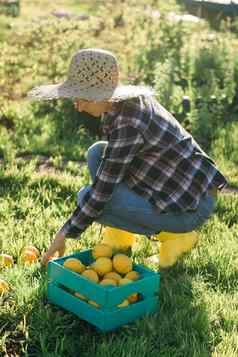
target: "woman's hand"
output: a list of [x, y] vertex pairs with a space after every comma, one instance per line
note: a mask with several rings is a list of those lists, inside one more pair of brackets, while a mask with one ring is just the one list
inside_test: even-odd
[[55, 237], [46, 253], [44, 255], [42, 259], [42, 265], [44, 265], [46, 266], [50, 258], [55, 255], [56, 252], [58, 252], [58, 256], [63, 256], [65, 251], [65, 237], [63, 233], [58, 232], [55, 236]]

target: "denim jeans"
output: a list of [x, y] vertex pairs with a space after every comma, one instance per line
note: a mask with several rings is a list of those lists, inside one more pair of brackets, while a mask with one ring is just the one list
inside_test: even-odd
[[[95, 221], [106, 226], [110, 226], [135, 233], [145, 235], [152, 235], [164, 231], [179, 233], [188, 232], [200, 227], [209, 217], [213, 212], [215, 204], [215, 198], [207, 194], [201, 197], [200, 202], [196, 211], [183, 212], [179, 213], [158, 213], [157, 209], [147, 200], [131, 190], [124, 181], [116, 185], [111, 198], [106, 204], [101, 215]], [[88, 149], [87, 156], [87, 161], [89, 170], [92, 180], [96, 177], [96, 173], [101, 161], [102, 153], [107, 141], [100, 141], [95, 143]], [[90, 185], [82, 188], [78, 194], [78, 203], [79, 205], [85, 194], [92, 189]]]

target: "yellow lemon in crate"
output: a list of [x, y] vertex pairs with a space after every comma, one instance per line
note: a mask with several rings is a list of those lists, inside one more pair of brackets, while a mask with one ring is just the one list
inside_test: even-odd
[[116, 306], [120, 308], [121, 308], [125, 307], [129, 305], [129, 301], [126, 299], [121, 303]]
[[127, 278], [122, 278], [119, 282], [118, 286], [119, 285], [120, 286], [128, 284], [133, 282], [133, 281]]
[[109, 227], [105, 227], [105, 228], [102, 233], [103, 238], [102, 243], [104, 243], [112, 247], [114, 252], [115, 251], [126, 251], [130, 248], [132, 247], [136, 240], [136, 238], [135, 234], [120, 229]]
[[95, 306], [96, 308], [100, 308], [100, 305], [96, 303], [96, 302], [92, 300], [88, 300], [88, 303], [91, 305]]
[[83, 295], [77, 292], [75, 292], [74, 295], [80, 299], [84, 301], [87, 301], [87, 298]]
[[102, 276], [108, 273], [112, 270], [112, 262], [110, 258], [104, 257], [100, 257], [91, 265], [92, 269], [93, 269], [97, 272], [99, 276]]
[[92, 251], [92, 256], [96, 259], [98, 259], [100, 257], [106, 257], [111, 258], [113, 253], [112, 250], [111, 246], [110, 246], [106, 244], [97, 244]]
[[[127, 297], [128, 301], [132, 303], [132, 302], [136, 302], [139, 298], [139, 297], [138, 293], [135, 293], [131, 294], [131, 295]], [[120, 280], [118, 285], [121, 286], [129, 284], [133, 282], [133, 281], [127, 278], [123, 278]]]
[[116, 254], [113, 258], [113, 267], [118, 273], [122, 274], [126, 274], [131, 271], [132, 271], [132, 266], [133, 266], [131, 258], [124, 254]]
[[121, 275], [115, 272], [110, 272], [108, 273], [107, 273], [104, 275], [104, 279], [111, 279], [115, 280], [118, 284], [119, 280], [123, 279], [122, 278]]
[[78, 273], [82, 273], [85, 269], [85, 267], [83, 263], [78, 259], [74, 258], [68, 258], [63, 262], [64, 267], [70, 269], [70, 270]]
[[138, 293], [134, 293], [132, 294], [127, 298], [131, 304], [132, 303], [137, 302], [139, 299], [139, 294]]
[[0, 279], [0, 295], [4, 294], [5, 293], [9, 290], [9, 286], [7, 282], [2, 279]]
[[14, 265], [14, 261], [12, 256], [7, 254], [0, 254], [0, 268], [9, 267], [13, 266]]
[[129, 272], [125, 275], [125, 278], [127, 278], [134, 281], [139, 279], [140, 278], [140, 274], [136, 271], [133, 271], [133, 270]]
[[82, 273], [82, 277], [83, 276], [91, 281], [95, 283], [98, 283], [99, 279], [98, 274], [92, 269], [88, 269], [86, 270]]
[[113, 279], [105, 278], [100, 282], [100, 285], [107, 286], [117, 286], [117, 282]]

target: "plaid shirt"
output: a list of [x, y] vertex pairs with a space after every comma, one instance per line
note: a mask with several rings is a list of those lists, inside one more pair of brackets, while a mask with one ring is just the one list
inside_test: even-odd
[[159, 104], [154, 97], [139, 97], [116, 104], [113, 110], [106, 115], [101, 126], [102, 132], [108, 143], [103, 154], [102, 161], [90, 190], [85, 196], [82, 205], [75, 210], [71, 217], [61, 229], [66, 237], [77, 237], [101, 214], [105, 205], [110, 199], [116, 185], [123, 181], [134, 191], [148, 200], [157, 208], [158, 213], [172, 212], [182, 212], [196, 209], [203, 194], [209, 189], [215, 187], [220, 189], [226, 184], [226, 180], [216, 167], [214, 162], [209, 158], [192, 137], [166, 109]]

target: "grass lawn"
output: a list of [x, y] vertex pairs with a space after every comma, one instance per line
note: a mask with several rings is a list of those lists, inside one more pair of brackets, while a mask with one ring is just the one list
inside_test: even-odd
[[[2, 251], [14, 256], [15, 266], [1, 271], [1, 277], [10, 283], [11, 289], [8, 295], [1, 298], [1, 327], [0, 350], [3, 355], [50, 356], [155, 356], [186, 356], [236, 356], [238, 351], [237, 330], [238, 313], [237, 306], [238, 297], [237, 286], [238, 271], [237, 259], [238, 197], [234, 195], [220, 195], [218, 202], [216, 212], [200, 233], [200, 241], [192, 253], [180, 260], [176, 266], [168, 270], [161, 271], [160, 305], [157, 313], [149, 318], [139, 320], [114, 332], [106, 334], [99, 333], [95, 328], [71, 314], [48, 303], [46, 294], [47, 276], [45, 269], [41, 268], [40, 263], [30, 266], [22, 265], [19, 258], [21, 248], [31, 242], [42, 251], [47, 247], [51, 238], [73, 209], [77, 190], [88, 181], [87, 170], [78, 168], [78, 173], [67, 166], [62, 172], [38, 173], [36, 164], [23, 162], [3, 168], [0, 173], [1, 220], [0, 224]], [[67, 241], [67, 254], [93, 246], [99, 239], [100, 226], [94, 223], [84, 234], [80, 241]], [[152, 253], [152, 247], [144, 236], [138, 236], [136, 248], [133, 253], [136, 261], [143, 263], [144, 259]]]

